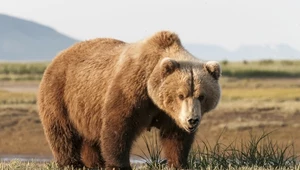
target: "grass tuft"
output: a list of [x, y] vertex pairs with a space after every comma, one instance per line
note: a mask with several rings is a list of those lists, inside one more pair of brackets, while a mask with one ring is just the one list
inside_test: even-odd
[[[212, 145], [206, 141], [201, 141], [202, 147], [198, 143], [191, 152], [188, 159], [189, 169], [244, 169], [248, 167], [253, 167], [250, 169], [295, 169], [299, 168], [298, 156], [295, 155], [293, 144], [285, 145], [281, 145], [271, 140], [269, 136], [272, 132], [267, 133], [263, 132], [257, 136], [252, 134], [252, 132], [249, 133], [249, 139], [245, 141], [241, 140], [238, 146], [236, 141], [228, 145], [222, 144], [220, 140], [224, 130], [219, 136], [214, 145]], [[147, 169], [166, 169], [166, 162], [161, 159], [160, 157], [162, 149], [157, 140], [157, 134], [153, 134], [152, 138], [148, 139], [143, 135], [143, 139], [147, 147], [147, 152], [142, 151], [143, 155], [139, 157], [146, 161]]]
[[251, 167], [256, 167], [276, 169], [285, 168], [292, 168], [297, 166], [297, 160], [298, 156], [295, 155], [294, 150], [293, 144], [285, 145], [280, 145], [276, 142], [272, 141], [269, 137], [272, 132], [267, 133], [263, 132], [262, 134], [257, 136], [253, 135], [250, 131], [250, 137], [248, 141], [241, 140], [239, 148], [236, 141], [227, 146], [221, 143], [220, 140], [221, 134], [216, 143], [212, 147], [208, 142], [202, 141], [204, 147], [201, 149], [197, 144], [197, 148], [191, 152], [190, 157], [190, 168], [195, 169], [205, 169], [209, 168], [216, 169], [229, 169], [230, 167], [234, 168]]
[[153, 132], [152, 135], [153, 136], [149, 138], [144, 135], [142, 137], [144, 144], [145, 142], [146, 147], [146, 151], [145, 151], [141, 149], [142, 155], [135, 155], [137, 156], [143, 160], [144, 160], [146, 165], [147, 169], [161, 169], [165, 167], [166, 161], [162, 159], [161, 158], [162, 148], [159, 142], [158, 136], [157, 132]]

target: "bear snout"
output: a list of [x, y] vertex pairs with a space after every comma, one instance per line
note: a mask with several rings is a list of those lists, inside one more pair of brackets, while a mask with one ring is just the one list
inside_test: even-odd
[[187, 131], [190, 132], [194, 132], [197, 128], [200, 123], [200, 118], [196, 117], [191, 118], [187, 119], [186, 123], [187, 127]]
[[188, 122], [190, 126], [190, 127], [194, 127], [198, 125], [199, 121], [199, 118], [190, 118], [189, 120], [188, 118]]

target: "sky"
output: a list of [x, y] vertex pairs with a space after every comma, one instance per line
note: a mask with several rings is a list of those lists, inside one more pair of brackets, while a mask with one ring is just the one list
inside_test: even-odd
[[288, 44], [300, 51], [300, 0], [187, 0], [183, 1], [175, 0], [111, 0], [107, 1], [99, 0], [28, 0], [24, 1], [20, 0], [0, 0], [0, 13], [6, 14], [37, 22], [53, 28], [59, 32], [80, 40], [84, 40], [99, 37], [108, 37], [120, 39], [129, 42], [133, 42], [144, 38], [151, 35], [157, 31], [164, 30], [170, 30], [175, 32], [180, 36], [182, 43], [198, 43], [219, 45], [229, 50], [234, 50], [243, 45], [274, 45], [282, 43]]

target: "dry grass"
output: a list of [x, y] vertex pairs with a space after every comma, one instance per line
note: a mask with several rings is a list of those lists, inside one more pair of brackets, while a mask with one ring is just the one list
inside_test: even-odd
[[[221, 102], [230, 102], [234, 101], [233, 105], [238, 101], [242, 100], [247, 102], [251, 101], [253, 102], [266, 101], [270, 102], [275, 101], [283, 102], [284, 101], [300, 101], [300, 80], [294, 79], [285, 80], [287, 83], [278, 84], [282, 81], [271, 79], [263, 86], [258, 85], [264, 83], [264, 80], [252, 79], [248, 80], [242, 79], [235, 80], [231, 80], [225, 77], [221, 79], [222, 91], [222, 95]], [[37, 86], [38, 82], [32, 83], [24, 82], [23, 85], [19, 83], [11, 84], [11, 82], [7, 82], [0, 86], [0, 105], [15, 104], [35, 104], [36, 100]], [[276, 81], [277, 85], [274, 85], [274, 81]], [[29, 92], [20, 92], [25, 90]]]
[[[21, 162], [17, 160], [15, 160], [10, 162], [4, 163], [0, 163], [0, 170], [59, 170], [59, 168], [53, 163], [43, 163], [25, 162]], [[228, 170], [274, 170], [274, 168], [270, 167], [271, 168], [258, 167], [255, 166], [251, 167], [241, 167], [239, 168], [229, 167]], [[133, 169], [136, 170], [148, 170], [150, 169], [146, 166], [141, 165], [137, 166], [134, 166], [133, 164]], [[290, 169], [296, 170], [300, 170], [300, 165], [298, 166], [293, 167], [289, 168], [278, 168], [278, 170], [292, 170]], [[213, 168], [209, 167], [205, 169], [208, 170], [222, 170], [225, 168]], [[176, 170], [173, 168], [164, 168], [160, 170]], [[64, 170], [73, 170], [73, 168], [64, 168], [66, 169], [61, 169]], [[83, 170], [87, 170], [85, 167]]]
[[[26, 162], [22, 162], [18, 160], [14, 160], [9, 162], [4, 162], [0, 163], [0, 170], [45, 170], [59, 170], [55, 163], [51, 162], [50, 163], [46, 163]], [[241, 167], [239, 168], [229, 167], [228, 170], [272, 170], [275, 169], [271, 167], [269, 168], [268, 168], [253, 166], [251, 167]], [[136, 170], [149, 170], [149, 168], [148, 166], [140, 165], [133, 165], [133, 169]], [[297, 166], [288, 168], [278, 168], [278, 170], [289, 170], [291, 169], [296, 170], [300, 170], [300, 165]], [[223, 170], [223, 168], [216, 168], [208, 167], [207, 170]], [[175, 169], [169, 168], [164, 168], [161, 170], [173, 170]], [[73, 170], [73, 168], [66, 168], [62, 170]], [[86, 168], [82, 169], [85, 170]]]
[[222, 76], [220, 80], [220, 84], [221, 84], [223, 89], [232, 88], [243, 88], [247, 89], [260, 88], [295, 88], [300, 87], [300, 78], [238, 78], [226, 77]]
[[36, 102], [36, 95], [35, 93], [25, 92], [10, 92], [2, 90], [0, 90], [0, 105], [4, 105], [21, 104], [35, 104]]
[[228, 100], [232, 102], [232, 101], [239, 100], [255, 100], [282, 101], [291, 100], [300, 101], [300, 88], [260, 88], [252, 89], [238, 88], [234, 88], [230, 89], [228, 88], [222, 90], [222, 100]]

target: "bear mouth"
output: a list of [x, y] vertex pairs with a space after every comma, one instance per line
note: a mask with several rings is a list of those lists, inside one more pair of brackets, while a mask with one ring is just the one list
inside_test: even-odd
[[188, 126], [184, 127], [184, 130], [188, 132], [188, 133], [192, 133], [196, 131], [198, 126]]
[[190, 132], [195, 132], [197, 128], [198, 127], [190, 127], [188, 128]]

